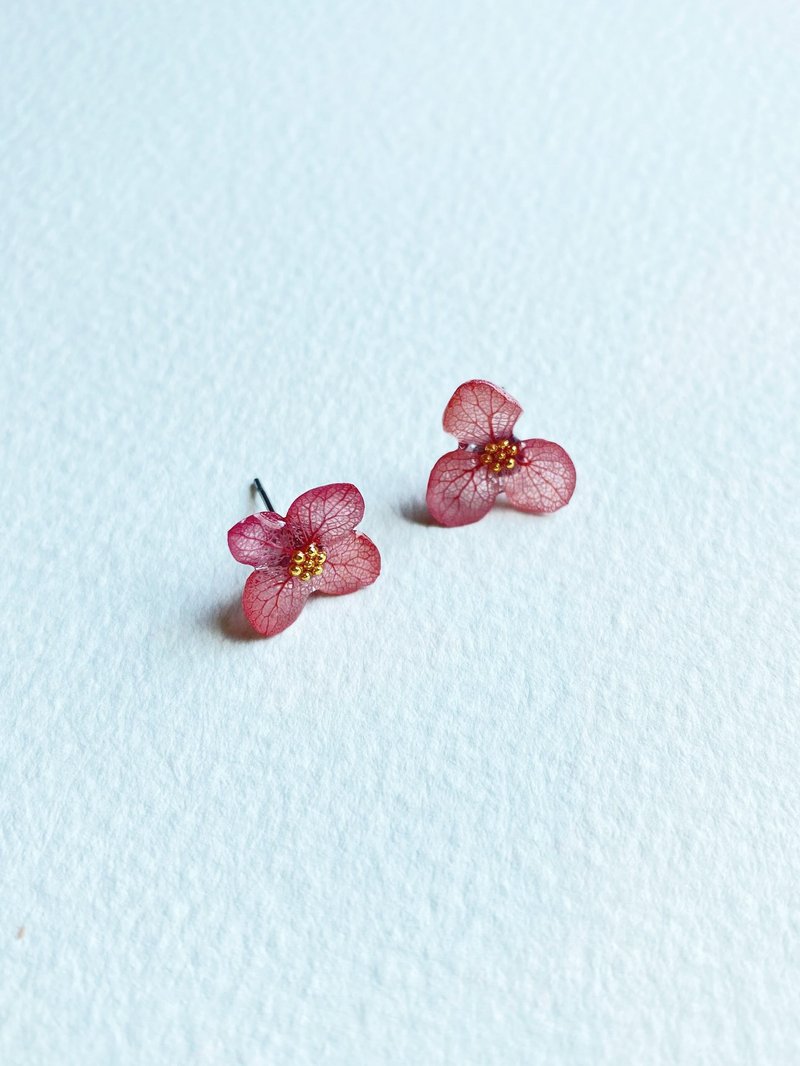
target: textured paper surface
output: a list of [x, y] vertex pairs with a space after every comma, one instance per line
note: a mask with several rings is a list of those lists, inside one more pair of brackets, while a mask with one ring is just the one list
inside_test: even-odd
[[[791, 1064], [800, 1061], [800, 888], [796, 623], [797, 463], [800, 44], [795, 6], [774, 0], [536, 3], [144, 3], [8, 5], [3, 16], [2, 297], [2, 626], [0, 1060], [7, 1066], [141, 1064], [610, 1064]], [[371, 589], [338, 601], [313, 599], [297, 625], [271, 643], [249, 638], [237, 602], [247, 571], [227, 555], [225, 531], [252, 508], [247, 482], [258, 473], [281, 509], [305, 488], [343, 479], [357, 482], [368, 503], [362, 527], [382, 548], [385, 573]], [[575, 459], [579, 486], [568, 509], [541, 520], [499, 508], [477, 526], [448, 531], [427, 526], [421, 501], [432, 462], [450, 446], [439, 420], [454, 386], [475, 375], [497, 381], [525, 404], [520, 433], [560, 441]]]

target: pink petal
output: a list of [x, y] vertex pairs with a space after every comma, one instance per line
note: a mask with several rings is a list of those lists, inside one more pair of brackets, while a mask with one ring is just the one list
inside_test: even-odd
[[291, 577], [283, 567], [252, 571], [245, 584], [242, 600], [244, 612], [249, 622], [259, 634], [272, 636], [284, 630], [297, 619], [310, 593], [309, 583]]
[[231, 553], [237, 561], [256, 567], [279, 565], [287, 556], [290, 545], [290, 541], [283, 518], [272, 512], [262, 512], [248, 517], [231, 528], [228, 533], [228, 542]]
[[358, 489], [353, 484], [337, 483], [309, 490], [300, 496], [290, 507], [286, 516], [286, 523], [296, 543], [306, 545], [313, 542], [324, 543], [353, 530], [364, 515], [364, 500]]
[[461, 449], [444, 454], [437, 462], [430, 475], [427, 491], [427, 504], [432, 517], [441, 524], [447, 526], [457, 526], [475, 522], [485, 516], [491, 508], [500, 489], [500, 478], [480, 462], [480, 452]]
[[473, 380], [460, 385], [446, 407], [443, 419], [444, 430], [463, 443], [483, 444], [511, 436], [516, 422], [523, 410], [518, 402], [502, 389], [484, 380]]
[[338, 595], [353, 592], [374, 582], [380, 573], [381, 559], [378, 549], [366, 535], [350, 532], [326, 544], [327, 558], [323, 573], [315, 582], [315, 589], [328, 595]]
[[575, 467], [566, 451], [557, 444], [539, 439], [530, 439], [521, 442], [517, 467], [514, 472], [503, 480], [503, 487], [510, 503], [519, 510], [538, 514], [556, 511], [568, 503], [575, 489], [576, 479]]

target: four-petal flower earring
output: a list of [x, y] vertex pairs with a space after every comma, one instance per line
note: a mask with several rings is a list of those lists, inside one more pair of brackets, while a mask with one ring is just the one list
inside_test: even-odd
[[381, 561], [378, 549], [369, 538], [354, 529], [364, 514], [364, 499], [355, 485], [344, 483], [327, 485], [304, 492], [288, 509], [285, 518], [276, 513], [258, 478], [253, 483], [267, 510], [251, 515], [230, 529], [228, 539], [230, 551], [237, 561], [254, 567], [245, 584], [242, 600], [245, 615], [255, 630], [264, 636], [272, 636], [284, 630], [296, 620], [312, 592], [337, 595], [353, 592], [374, 582], [380, 573]]
[[535, 514], [552, 512], [566, 505], [574, 492], [576, 475], [573, 463], [566, 451], [557, 444], [539, 439], [520, 440], [514, 434], [514, 427], [523, 407], [504, 390], [484, 380], [471, 380], [458, 387], [444, 411], [443, 428], [459, 441], [458, 449], [448, 452], [437, 461], [430, 475], [427, 491], [427, 504], [432, 517], [443, 526], [458, 526], [478, 521], [486, 515], [502, 492], [516, 509]]

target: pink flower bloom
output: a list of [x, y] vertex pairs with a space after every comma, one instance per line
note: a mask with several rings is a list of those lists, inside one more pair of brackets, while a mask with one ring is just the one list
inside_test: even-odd
[[539, 514], [555, 511], [568, 503], [574, 491], [576, 480], [575, 468], [568, 454], [557, 444], [539, 439], [520, 440], [514, 434], [514, 427], [522, 409], [518, 402], [503, 390], [486, 381], [473, 380], [460, 385], [444, 410], [443, 428], [459, 441], [459, 447], [441, 457], [432, 469], [427, 490], [427, 504], [432, 517], [443, 526], [457, 526], [476, 522], [488, 513], [499, 494], [504, 492], [509, 502], [519, 510]]
[[229, 549], [236, 560], [255, 568], [246, 581], [242, 601], [245, 615], [257, 633], [269, 636], [279, 633], [295, 621], [312, 592], [339, 595], [353, 592], [374, 582], [380, 573], [381, 561], [378, 549], [368, 537], [354, 530], [364, 513], [364, 500], [358, 489], [352, 484], [332, 484], [307, 491], [290, 506], [285, 518], [273, 512], [256, 513], [238, 523], [228, 533]]

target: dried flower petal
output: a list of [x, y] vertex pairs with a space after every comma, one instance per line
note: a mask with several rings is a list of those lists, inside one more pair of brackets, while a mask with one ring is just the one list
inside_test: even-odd
[[504, 390], [484, 380], [473, 380], [460, 385], [450, 400], [444, 412], [443, 422], [444, 430], [463, 443], [482, 444], [511, 436], [516, 422], [522, 411], [520, 404]]
[[338, 595], [352, 592], [367, 586], [376, 580], [380, 573], [381, 565], [380, 553], [374, 543], [366, 535], [350, 532], [334, 540], [326, 542], [327, 560], [323, 573], [316, 581], [316, 590], [329, 595]]
[[275, 566], [281, 563], [289, 550], [290, 540], [283, 519], [277, 514], [270, 511], [251, 515], [231, 528], [228, 534], [228, 542], [231, 553], [237, 561], [256, 567]]
[[288, 576], [286, 570], [280, 567], [252, 571], [245, 583], [242, 601], [244, 612], [249, 622], [258, 633], [271, 637], [284, 630], [297, 619], [311, 591], [308, 584]]
[[574, 464], [564, 449], [555, 443], [539, 439], [529, 439], [522, 442], [518, 465], [513, 474], [504, 480], [503, 486], [509, 501], [516, 508], [530, 513], [539, 514], [556, 511], [568, 503], [575, 489], [576, 475]]
[[491, 508], [500, 489], [500, 477], [480, 462], [480, 453], [473, 450], [460, 449], [445, 454], [437, 461], [430, 475], [427, 491], [427, 504], [432, 517], [443, 526], [459, 526], [475, 522], [485, 516]]
[[358, 489], [352, 484], [336, 483], [309, 490], [300, 496], [290, 507], [286, 516], [286, 524], [295, 543], [306, 544], [312, 542], [325, 543], [354, 529], [364, 515], [364, 500]]

